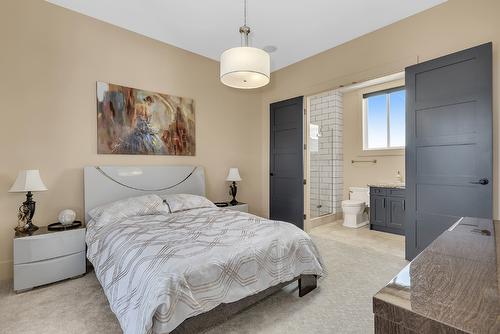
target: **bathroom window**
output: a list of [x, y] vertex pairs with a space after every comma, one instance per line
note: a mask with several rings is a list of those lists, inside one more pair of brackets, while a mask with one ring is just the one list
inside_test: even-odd
[[405, 147], [405, 91], [404, 86], [366, 94], [363, 95], [363, 150], [402, 149]]

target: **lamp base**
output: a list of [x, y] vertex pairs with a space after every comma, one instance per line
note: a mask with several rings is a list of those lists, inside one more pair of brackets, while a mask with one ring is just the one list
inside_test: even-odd
[[25, 229], [26, 233], [29, 233], [35, 231], [39, 229], [39, 227], [34, 224], [30, 222], [31, 223], [28, 223]]
[[22, 203], [22, 204], [19, 208], [18, 213], [19, 225], [15, 228], [16, 232], [22, 233], [29, 234], [39, 229], [38, 227], [32, 223], [32, 219], [35, 212], [36, 202], [32, 200], [33, 196], [31, 192], [32, 191], [28, 191], [26, 195], [26, 201]]
[[18, 226], [15, 229], [15, 231], [21, 234], [28, 234], [28, 235], [39, 229], [39, 227], [31, 223], [29, 223], [22, 227]]
[[237, 188], [236, 182], [233, 181], [231, 185], [230, 184], [230, 189], [229, 194], [233, 197], [231, 201], [230, 202], [231, 206], [232, 204], [233, 206], [238, 204], [238, 201], [236, 200]]

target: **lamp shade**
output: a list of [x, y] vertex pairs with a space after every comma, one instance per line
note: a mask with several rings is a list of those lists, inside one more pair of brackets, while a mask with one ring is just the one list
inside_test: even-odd
[[252, 47], [244, 46], [246, 47], [237, 47], [229, 49], [222, 53], [220, 60], [220, 79], [222, 83], [233, 88], [250, 89], [258, 88], [268, 84], [270, 80], [270, 57], [268, 53], [261, 49]]
[[47, 189], [40, 176], [39, 170], [23, 170], [19, 171], [18, 175], [13, 185], [8, 192], [17, 192], [40, 191], [46, 191]]
[[229, 171], [228, 175], [226, 179], [226, 181], [231, 181], [235, 182], [236, 181], [240, 181], [242, 180], [240, 176], [238, 168], [230, 168]]

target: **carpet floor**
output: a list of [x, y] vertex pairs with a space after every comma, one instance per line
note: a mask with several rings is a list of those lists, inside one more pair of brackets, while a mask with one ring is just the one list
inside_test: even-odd
[[[406, 265], [406, 261], [397, 256], [347, 244], [315, 235], [313, 237], [325, 261], [329, 275], [319, 281], [319, 287], [304, 297], [299, 299], [296, 283], [289, 286], [238, 314], [218, 326], [205, 331], [206, 334], [229, 333], [264, 333], [268, 334], [281, 333], [293, 334], [298, 333], [373, 333], [372, 296]], [[0, 290], [0, 333], [75, 334], [91, 333], [96, 334], [108, 334], [121, 333], [121, 329], [93, 272], [82, 277], [38, 288], [19, 294], [14, 294], [10, 285], [3, 285]]]

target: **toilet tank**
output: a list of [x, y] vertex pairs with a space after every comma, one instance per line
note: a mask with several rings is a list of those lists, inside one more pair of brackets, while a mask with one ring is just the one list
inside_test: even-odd
[[370, 205], [369, 191], [369, 188], [367, 187], [349, 187], [349, 199], [352, 200], [364, 201], [367, 207], [368, 206]]

